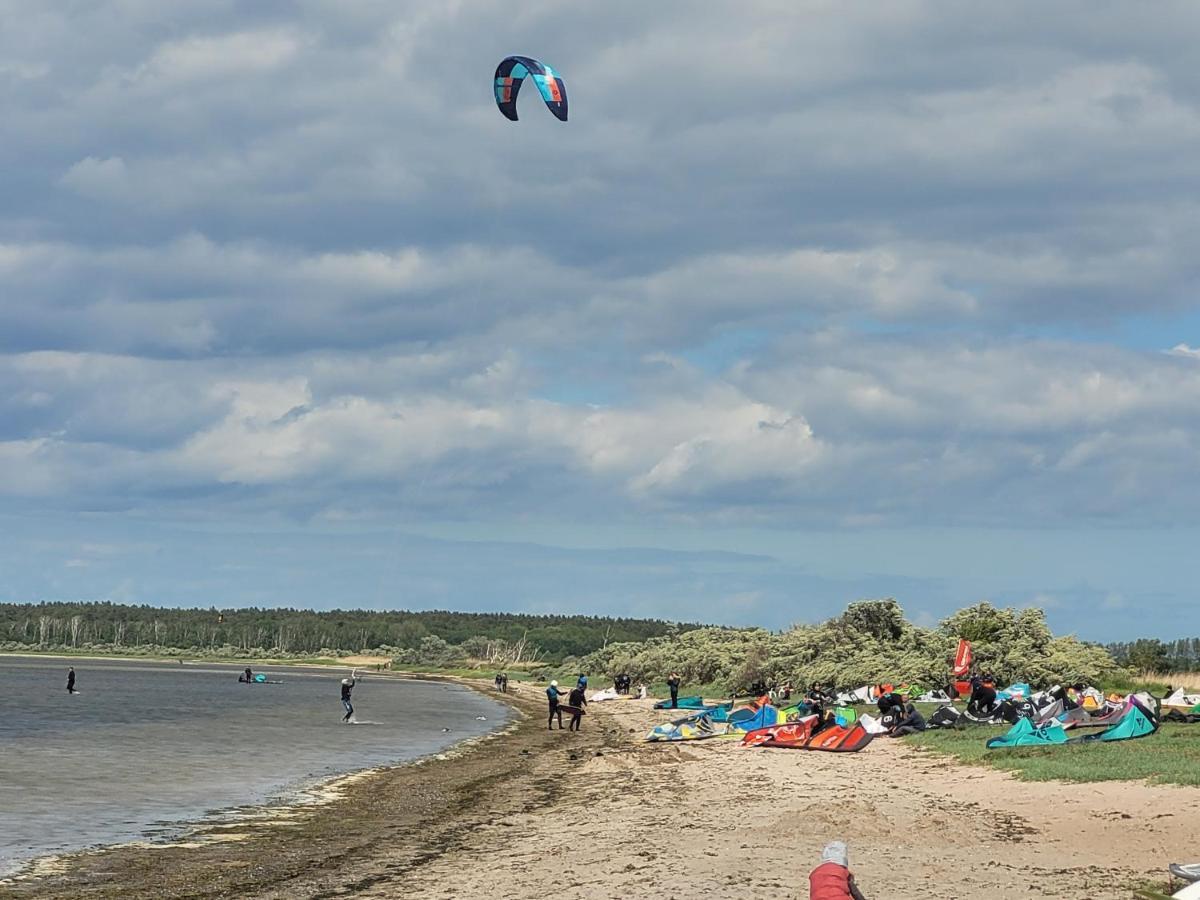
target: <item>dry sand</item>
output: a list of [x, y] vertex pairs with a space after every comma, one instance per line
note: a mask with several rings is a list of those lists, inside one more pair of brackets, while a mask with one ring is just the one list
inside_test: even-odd
[[488, 900], [515, 898], [807, 897], [807, 876], [826, 840], [847, 839], [859, 883], [870, 900], [941, 897], [967, 900], [1005, 898], [1130, 898], [1132, 885], [1164, 878], [1166, 862], [1191, 859], [1200, 829], [1200, 789], [1127, 783], [1084, 785], [1020, 782], [993, 770], [961, 766], [883, 738], [856, 755], [744, 749], [723, 739], [682, 745], [647, 745], [639, 741], [650, 725], [665, 718], [646, 702], [622, 700], [593, 706], [581, 735], [545, 730], [539, 689], [521, 688], [514, 699], [531, 714], [519, 728], [463, 756], [385, 772], [352, 785], [331, 805], [303, 812], [284, 827], [261, 823], [247, 829], [244, 840], [147, 851], [129, 848], [75, 858], [61, 875], [8, 886], [13, 896], [478, 898]]
[[[557, 890], [576, 898], [703, 896], [710, 898], [807, 897], [806, 875], [828, 839], [845, 839], [850, 843], [852, 868], [868, 898], [892, 898], [1125, 898], [1147, 878], [1162, 880], [1167, 861], [1193, 858], [1200, 833], [1200, 789], [1128, 783], [1073, 784], [1020, 782], [1001, 772], [951, 763], [883, 737], [857, 755], [745, 749], [721, 740], [671, 746], [647, 745], [586, 760], [570, 773], [571, 795], [553, 807], [510, 817], [475, 831], [466, 846], [425, 866], [404, 888], [414, 896], [498, 899], [551, 897]], [[629, 726], [637, 738], [661, 715], [648, 712], [646, 703], [619, 701], [593, 708]], [[362, 897], [399, 896], [391, 886]]]

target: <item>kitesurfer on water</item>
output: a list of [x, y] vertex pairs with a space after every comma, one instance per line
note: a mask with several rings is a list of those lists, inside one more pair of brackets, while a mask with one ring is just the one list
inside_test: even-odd
[[341, 683], [341, 702], [346, 711], [343, 722], [348, 722], [354, 713], [354, 709], [351, 700], [352, 691], [355, 685], [355, 680], [352, 673], [351, 677], [343, 679]]
[[76, 675], [73, 667], [69, 667], [67, 678], [66, 689], [69, 694], [73, 694], [76, 693], [75, 687]]

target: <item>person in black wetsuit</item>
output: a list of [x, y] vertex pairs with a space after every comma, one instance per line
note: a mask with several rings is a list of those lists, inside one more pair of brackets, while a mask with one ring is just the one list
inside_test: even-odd
[[554, 721], [557, 716], [559, 729], [562, 730], [562, 715], [560, 707], [560, 699], [561, 693], [559, 689], [557, 681], [552, 680], [546, 691], [549, 707], [548, 730], [552, 730]]
[[998, 707], [996, 690], [992, 682], [982, 681], [973, 687], [971, 696], [967, 706], [967, 712], [976, 717], [985, 718], [993, 715]]
[[253, 673], [251, 667], [247, 666], [244, 671], [243, 675], [241, 676], [240, 680], [244, 680], [245, 683], [249, 684], [253, 683]]
[[586, 695], [586, 691], [583, 686], [577, 685], [569, 694], [568, 702], [570, 706], [574, 708], [572, 712], [572, 717], [568, 726], [568, 730], [579, 731], [583, 712], [583, 707], [587, 705]]
[[70, 694], [76, 693], [75, 687], [76, 677], [75, 671], [73, 667], [69, 667], [68, 671], [66, 687], [67, 692]]
[[889, 691], [880, 695], [877, 701], [877, 706], [882, 717], [894, 709], [901, 715], [904, 707], [904, 700], [901, 695], [893, 691]]
[[910, 695], [902, 695], [902, 706], [896, 711], [900, 717], [896, 724], [889, 731], [889, 736], [896, 737], [925, 731], [928, 726], [923, 716], [911, 701]]
[[670, 692], [671, 702], [671, 708], [678, 708], [678, 693], [680, 682], [680, 677], [677, 672], [673, 672], [667, 680], [667, 684]]
[[354, 709], [351, 700], [351, 695], [356, 682], [353, 676], [342, 680], [341, 685], [341, 702], [346, 711], [342, 721], [347, 723], [354, 714]]

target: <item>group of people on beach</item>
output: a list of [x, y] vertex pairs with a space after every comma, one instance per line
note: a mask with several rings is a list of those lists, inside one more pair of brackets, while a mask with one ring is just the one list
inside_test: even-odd
[[507, 674], [503, 672], [498, 672], [494, 679], [494, 683], [496, 690], [503, 693], [507, 693], [508, 687], [508, 678]]
[[567, 701], [564, 705], [561, 700], [563, 693], [559, 686], [557, 680], [552, 680], [546, 691], [549, 707], [548, 730], [553, 730], [554, 723], [557, 718], [559, 730], [563, 729], [562, 714], [564, 706], [571, 714], [568, 730], [576, 731], [580, 730], [582, 715], [587, 704], [586, 693], [588, 679], [586, 674], [581, 673], [574, 688], [567, 695]]

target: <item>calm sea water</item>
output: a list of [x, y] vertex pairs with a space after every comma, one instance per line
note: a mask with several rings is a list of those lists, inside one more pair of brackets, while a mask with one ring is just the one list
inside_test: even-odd
[[[433, 754], [456, 742], [489, 732], [509, 721], [507, 707], [459, 686], [365, 675], [354, 688], [355, 726], [341, 723], [340, 680], [346, 673], [270, 667], [258, 670], [283, 684], [239, 684], [239, 667], [0, 657], [0, 873], [33, 856], [144, 837], [165, 837], [178, 833], [186, 822], [228, 814], [238, 807], [286, 798], [331, 775]], [[67, 664], [76, 666], [78, 695], [65, 690]]]

